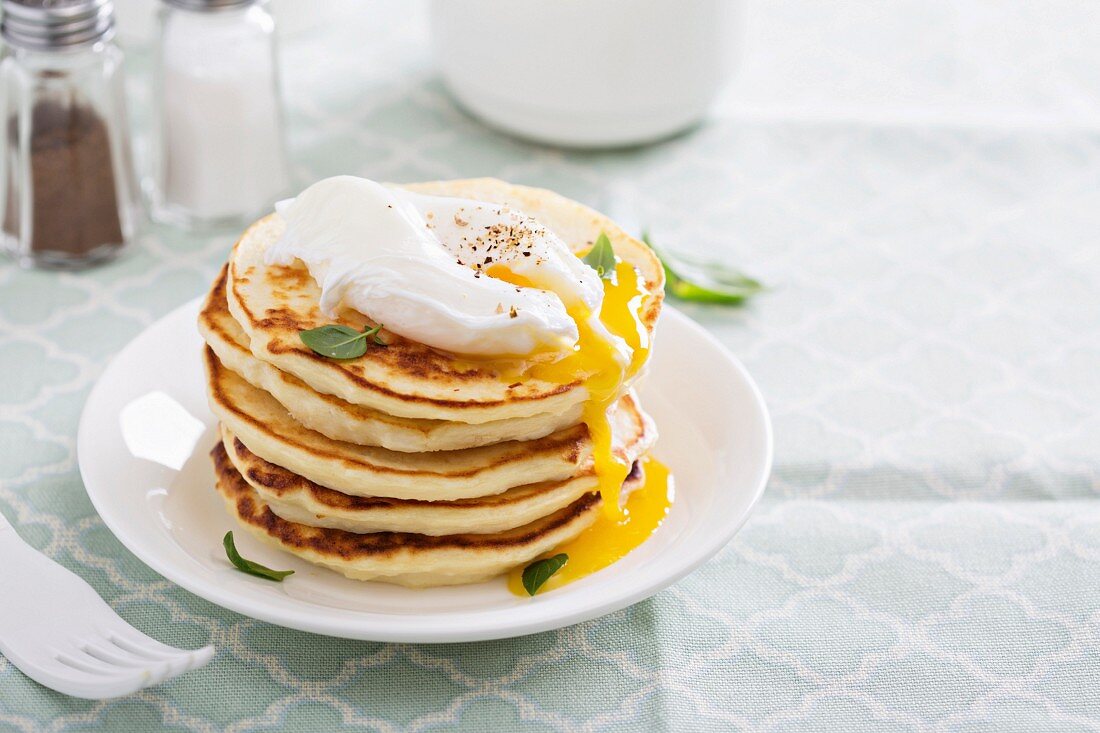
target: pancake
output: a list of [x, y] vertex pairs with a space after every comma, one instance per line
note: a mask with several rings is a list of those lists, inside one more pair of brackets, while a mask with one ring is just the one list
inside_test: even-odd
[[[512, 441], [465, 450], [412, 454], [332, 440], [297, 423], [279, 402], [222, 365], [208, 346], [205, 352], [209, 404], [214, 414], [255, 454], [272, 463], [284, 467], [320, 485], [350, 495], [438, 501], [493, 495], [524, 484], [570, 479], [592, 463], [592, 446], [587, 427], [581, 424], [533, 441]], [[614, 424], [631, 419], [633, 411], [625, 413], [615, 407], [611, 415]]]
[[321, 485], [350, 495], [432, 500], [450, 500], [495, 494], [525, 483], [563, 480], [574, 476], [590, 459], [591, 447], [586, 426], [579, 425], [534, 441], [504, 443], [465, 450], [412, 454], [332, 440], [301, 425], [269, 393], [257, 389], [220, 363], [208, 346], [205, 351], [209, 401], [212, 411], [252, 451], [267, 461], [284, 467]]
[[[257, 358], [299, 378], [313, 390], [392, 415], [480, 424], [507, 419], [545, 414], [565, 414], [588, 398], [581, 376], [569, 385], [516, 376], [522, 373], [523, 362], [477, 361], [442, 352], [384, 330], [381, 335], [389, 347], [369, 349], [360, 359], [337, 361], [316, 354], [301, 342], [298, 332], [333, 322], [319, 311], [319, 288], [303, 265], [265, 267], [263, 252], [280, 237], [285, 225], [278, 215], [269, 215], [250, 226], [235, 245], [229, 263], [227, 302], [231, 313], [248, 337], [250, 349]], [[507, 204], [538, 218], [576, 251], [587, 250], [602, 232], [607, 234], [617, 255], [637, 268], [650, 294], [646, 296], [642, 321], [652, 336], [663, 296], [663, 268], [650, 249], [601, 214], [550, 191], [511, 185], [492, 178], [409, 185], [405, 187], [417, 192]], [[351, 310], [341, 313], [338, 322], [359, 329], [371, 321]]]
[[501, 574], [511, 568], [523, 564], [577, 536], [595, 520], [599, 511], [600, 496], [589, 492], [562, 509], [519, 528], [492, 534], [461, 534], [433, 537], [418, 534], [389, 532], [358, 534], [335, 529], [311, 527], [282, 519], [267, 506], [231, 463], [222, 444], [218, 443], [212, 451], [217, 479], [216, 488], [225, 501], [229, 512], [253, 535], [305, 560], [331, 569], [353, 579], [374, 580], [416, 587], [438, 586], [480, 582]]
[[[221, 437], [230, 461], [273, 513], [286, 520], [311, 526], [332, 528], [358, 533], [387, 531], [416, 533], [436, 536], [459, 533], [493, 533], [523, 525], [563, 508], [599, 486], [594, 471], [590, 465], [574, 477], [563, 481], [529, 484], [487, 497], [434, 502], [374, 497], [354, 497], [320, 486], [286, 469], [264, 460], [248, 449], [225, 425], [220, 425]], [[632, 398], [623, 400], [619, 434], [621, 443], [615, 450], [625, 462], [633, 464], [650, 448], [657, 436], [654, 426]]]
[[580, 423], [582, 405], [575, 405], [559, 415], [546, 414], [473, 424], [392, 416], [371, 408], [350, 403], [331, 395], [316, 392], [298, 378], [256, 358], [249, 349], [249, 339], [230, 313], [226, 300], [226, 268], [222, 269], [208, 296], [199, 317], [199, 330], [222, 364], [238, 374], [252, 385], [269, 393], [284, 406], [299, 423], [334, 440], [383, 447], [394, 451], [417, 452], [470, 448], [512, 440], [532, 440]]

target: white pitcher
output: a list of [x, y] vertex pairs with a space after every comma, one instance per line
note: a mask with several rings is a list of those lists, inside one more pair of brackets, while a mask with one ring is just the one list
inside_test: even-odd
[[436, 56], [444, 81], [462, 106], [489, 124], [521, 137], [569, 147], [607, 147], [647, 143], [679, 132], [701, 121], [731, 69], [735, 49], [740, 46], [741, 0], [431, 0], [430, 21]]

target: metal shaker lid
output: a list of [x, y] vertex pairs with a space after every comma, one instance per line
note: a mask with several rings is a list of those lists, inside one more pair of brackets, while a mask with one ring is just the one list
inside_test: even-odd
[[246, 7], [259, 1], [257, 0], [163, 0], [168, 5], [185, 9], [199, 11], [212, 11]]
[[2, 0], [3, 17], [0, 21], [0, 34], [11, 45], [39, 50], [63, 49], [89, 44], [110, 37], [114, 31], [113, 0]]

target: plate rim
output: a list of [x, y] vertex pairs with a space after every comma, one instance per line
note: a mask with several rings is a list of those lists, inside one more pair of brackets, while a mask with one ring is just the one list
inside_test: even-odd
[[[198, 296], [166, 313], [148, 325], [115, 354], [103, 369], [89, 393], [82, 408], [77, 430], [76, 457], [83, 488], [97, 514], [114, 537], [141, 562], [182, 589], [216, 605], [247, 617], [291, 629], [348, 639], [403, 643], [446, 643], [484, 641], [517, 637], [561, 628], [604, 616], [644, 600], [685, 577], [715, 555], [732, 540], [754, 510], [766, 488], [773, 468], [774, 440], [771, 418], [761, 390], [741, 361], [710, 332], [681, 311], [665, 304], [661, 319], [673, 320], [717, 348], [741, 379], [760, 415], [764, 445], [762, 468], [745, 509], [737, 520], [693, 547], [673, 571], [635, 584], [628, 592], [615, 594], [594, 594], [596, 600], [568, 612], [538, 616], [501, 625], [486, 623], [456, 630], [439, 623], [439, 615], [430, 617], [434, 622], [411, 631], [403, 628], [388, 631], [373, 624], [354, 627], [342, 619], [310, 614], [311, 605], [298, 610], [256, 605], [253, 600], [232, 593], [219, 584], [186, 571], [156, 551], [149, 551], [140, 538], [133, 537], [105, 500], [105, 493], [89, 489], [87, 452], [81, 447], [89, 445], [93, 407], [106, 398], [106, 378], [142, 337], [165, 321], [180, 317], [181, 312], [192, 310], [197, 313], [204, 296]], [[507, 613], [513, 609], [492, 609], [480, 612], [492, 621], [495, 614]], [[425, 617], [418, 614], [400, 615], [404, 623]]]

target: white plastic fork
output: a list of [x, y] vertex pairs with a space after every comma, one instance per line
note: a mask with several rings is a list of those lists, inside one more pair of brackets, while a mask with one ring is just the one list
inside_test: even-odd
[[212, 645], [193, 651], [174, 649], [147, 636], [121, 619], [87, 582], [26, 544], [0, 513], [0, 651], [16, 667], [33, 680], [56, 691], [79, 698], [102, 699], [118, 697], [164, 681], [206, 664], [215, 653]]

